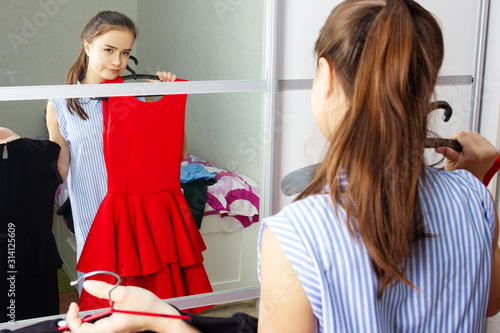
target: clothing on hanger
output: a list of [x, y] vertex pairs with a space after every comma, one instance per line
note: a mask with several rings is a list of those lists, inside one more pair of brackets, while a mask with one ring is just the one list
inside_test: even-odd
[[[91, 228], [77, 266], [78, 271], [85, 273], [97, 270], [116, 272], [122, 279], [124, 285], [134, 285], [148, 289], [163, 299], [210, 292], [212, 289], [203, 265], [202, 253], [206, 248], [180, 187], [180, 169], [184, 136], [184, 117], [187, 95], [166, 95], [156, 102], [146, 103], [134, 97], [110, 97], [108, 102], [103, 101], [104, 133], [104, 155], [108, 176], [108, 192], [101, 205]], [[107, 302], [91, 296], [83, 290], [80, 300], [80, 308], [84, 310], [107, 307]], [[121, 83], [123, 79], [119, 78], [104, 83]], [[192, 310], [200, 311], [206, 308]]]
[[57, 169], [57, 161], [60, 149], [59, 145], [48, 140], [40, 140], [25, 138], [20, 138], [0, 144], [0, 151], [5, 152], [0, 159], [0, 300], [0, 322], [59, 314], [59, 299], [57, 270], [63, 266], [52, 231], [55, 192], [62, 180]]

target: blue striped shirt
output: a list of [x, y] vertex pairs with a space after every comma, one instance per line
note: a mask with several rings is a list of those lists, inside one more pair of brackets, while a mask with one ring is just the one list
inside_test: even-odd
[[276, 215], [263, 220], [258, 243], [259, 267], [260, 272], [260, 242], [263, 230], [268, 226], [279, 242], [303, 286], [319, 324], [319, 332], [483, 332], [490, 285], [492, 240], [495, 229], [495, 215], [493, 202], [486, 188], [467, 171], [446, 172], [426, 167], [426, 184], [420, 183], [419, 192], [426, 231], [436, 237], [424, 239], [412, 246], [406, 276], [418, 289], [412, 288], [401, 282], [385, 290], [381, 299], [377, 299], [378, 281], [373, 271], [368, 251], [361, 241], [352, 237], [346, 227], [344, 210], [339, 209], [340, 220], [336, 215], [329, 194], [314, 195], [289, 205]]
[[73, 217], [77, 247], [77, 261], [79, 258], [91, 226], [99, 207], [107, 192], [107, 177], [103, 151], [103, 117], [102, 102], [98, 100], [91, 100], [87, 98], [80, 98], [80, 104], [90, 118], [83, 120], [75, 113], [69, 113], [65, 98], [55, 98], [51, 100], [54, 106], [61, 134], [68, 143], [70, 154], [70, 163], [67, 181]]

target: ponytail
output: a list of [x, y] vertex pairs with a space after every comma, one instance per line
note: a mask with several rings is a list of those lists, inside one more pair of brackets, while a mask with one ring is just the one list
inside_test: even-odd
[[[418, 195], [419, 176], [424, 176], [424, 146], [427, 133], [427, 117], [437, 75], [443, 59], [443, 42], [440, 29], [433, 16], [414, 1], [410, 6], [402, 0], [392, 0], [387, 5], [370, 1], [350, 1], [342, 3], [332, 12], [320, 34], [315, 49], [318, 58], [326, 58], [335, 70], [348, 101], [348, 109], [343, 118], [329, 138], [329, 146], [323, 162], [312, 182], [298, 197], [298, 199], [320, 192], [328, 185], [333, 202], [345, 210], [347, 218], [346, 222], [351, 234], [360, 236], [370, 255], [375, 273], [380, 281], [378, 296], [393, 283], [402, 282], [414, 286], [404, 275], [410, 252], [410, 245], [428, 235], [423, 231], [422, 216]], [[341, 176], [346, 176], [347, 184], [341, 185]]]
[[[77, 59], [68, 72], [66, 78], [66, 84], [76, 84], [80, 80], [80, 76], [87, 72], [88, 61], [88, 57], [85, 51], [84, 46], [82, 43]], [[79, 99], [75, 98], [67, 98], [66, 101], [69, 112], [71, 113], [75, 112], [78, 116], [84, 120], [88, 120], [88, 116], [82, 107]]]

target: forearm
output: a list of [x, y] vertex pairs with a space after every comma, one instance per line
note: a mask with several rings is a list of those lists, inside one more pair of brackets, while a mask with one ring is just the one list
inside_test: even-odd
[[60, 146], [60, 150], [57, 162], [57, 167], [63, 181], [67, 180], [68, 170], [69, 172], [70, 155], [69, 148], [68, 144], [60, 132], [59, 125], [56, 115], [54, 107], [50, 101], [47, 106], [47, 115], [46, 119], [47, 123], [47, 128], [49, 135], [50, 140], [56, 143]]
[[184, 160], [187, 156], [188, 152], [187, 143], [186, 135], [184, 132], [183, 148], [182, 156], [182, 160]]
[[57, 163], [57, 167], [63, 182], [66, 181], [68, 174], [69, 170], [70, 156], [69, 150], [67, 148], [65, 149], [61, 148], [58, 159]]
[[487, 311], [487, 317], [493, 316], [497, 314], [500, 310], [500, 254], [497, 246], [493, 254], [493, 263], [492, 268], [491, 283], [489, 299]]
[[489, 298], [487, 310], [487, 316], [492, 316], [496, 314], [500, 311], [500, 250], [498, 245], [499, 233], [499, 225], [498, 214], [495, 208], [495, 230], [494, 235], [492, 241], [492, 268], [490, 282], [491, 283], [490, 288]]
[[[155, 332], [162, 333], [162, 332], [191, 333], [197, 333], [201, 331], [190, 325], [184, 320], [180, 319], [160, 318], [157, 320], [152, 321], [153, 327], [147, 328]], [[172, 307], [165, 302], [158, 311], [158, 313], [181, 314], [177, 309]]]

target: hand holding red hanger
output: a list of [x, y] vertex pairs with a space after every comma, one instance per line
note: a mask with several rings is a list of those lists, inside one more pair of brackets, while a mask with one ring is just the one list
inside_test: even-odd
[[79, 309], [76, 303], [71, 304], [66, 317], [69, 328], [72, 333], [113, 332], [134, 332], [150, 330], [157, 332], [200, 332], [189, 325], [183, 319], [161, 318], [155, 316], [130, 314], [135, 311], [146, 312], [153, 314], [161, 314], [178, 316], [179, 312], [174, 308], [161, 300], [151, 292], [142, 288], [130, 286], [125, 287], [119, 286], [114, 289], [110, 296], [110, 290], [115, 286], [99, 281], [89, 281], [84, 282], [84, 287], [88, 292], [94, 296], [105, 299], [111, 298], [114, 303], [113, 308], [120, 311], [124, 311], [129, 313], [124, 313], [114, 312], [108, 317], [99, 319], [94, 323], [83, 322], [79, 317]]

